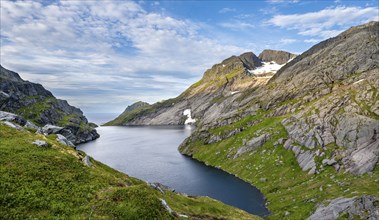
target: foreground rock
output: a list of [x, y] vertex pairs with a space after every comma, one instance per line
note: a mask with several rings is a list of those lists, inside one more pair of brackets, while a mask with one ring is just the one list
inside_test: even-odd
[[374, 203], [379, 202], [378, 198], [371, 196], [361, 196], [363, 197], [343, 198], [338, 198], [328, 202], [330, 203], [326, 206], [322, 204], [317, 208], [317, 210], [307, 219], [312, 220], [318, 220], [322, 219], [327, 220], [334, 220], [339, 218], [343, 216], [343, 218], [354, 219], [358, 218], [363, 219], [375, 220], [379, 218], [379, 207], [374, 205]]

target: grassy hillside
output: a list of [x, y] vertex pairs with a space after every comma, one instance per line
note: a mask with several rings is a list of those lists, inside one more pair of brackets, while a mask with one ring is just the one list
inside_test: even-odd
[[[1, 219], [24, 219], [28, 218], [49, 219], [170, 219], [178, 218], [178, 214], [183, 214], [195, 218], [224, 219], [260, 219], [245, 212], [207, 197], [187, 197], [171, 192], [162, 193], [149, 187], [145, 182], [128, 176], [90, 158], [91, 166], [85, 166], [82, 160], [85, 154], [72, 148], [62, 145], [55, 141], [56, 135], [46, 137], [27, 132], [21, 132], [0, 123], [0, 215]], [[45, 140], [50, 146], [45, 148], [31, 144], [36, 140]], [[164, 199], [173, 210], [171, 215], [162, 204], [160, 199]]]
[[[207, 164], [219, 168], [237, 176], [260, 189], [268, 201], [268, 207], [272, 214], [268, 219], [306, 219], [314, 212], [318, 204], [340, 197], [350, 198], [355, 196], [370, 195], [379, 197], [379, 170], [378, 166], [371, 172], [359, 176], [350, 174], [346, 172], [337, 172], [333, 166], [322, 166], [322, 159], [330, 158], [333, 153], [338, 152], [339, 147], [334, 143], [323, 147], [319, 146], [315, 149], [325, 153], [316, 158], [317, 167], [322, 167], [317, 174], [313, 175], [303, 171], [299, 165], [293, 152], [284, 148], [281, 139], [288, 138], [288, 134], [282, 123], [284, 119], [291, 117], [301, 111], [306, 112], [303, 117], [308, 117], [313, 112], [317, 112], [325, 106], [319, 103], [330, 103], [330, 100], [348, 95], [352, 95], [354, 102], [366, 115], [376, 118], [370, 110], [374, 102], [379, 100], [377, 89], [371, 83], [370, 77], [375, 78], [374, 73], [369, 72], [364, 75], [369, 80], [361, 81], [360, 85], [351, 83], [349, 87], [347, 82], [353, 81], [349, 78], [345, 81], [341, 81], [334, 92], [301, 106], [293, 112], [278, 116], [274, 116], [274, 110], [260, 110], [231, 124], [212, 128], [206, 131], [199, 129], [179, 147], [181, 152]], [[270, 135], [268, 139], [262, 146], [234, 158], [240, 148], [244, 146], [246, 141], [264, 134]], [[217, 142], [207, 143], [207, 137], [214, 136], [227, 137]], [[368, 103], [358, 99], [359, 92], [366, 94], [366, 99], [374, 101]], [[296, 100], [291, 100], [282, 103], [278, 110], [284, 106], [291, 105], [295, 106]], [[241, 132], [230, 136], [226, 135], [241, 128]], [[361, 74], [356, 74], [351, 77], [357, 82]], [[335, 116], [343, 114], [343, 106]], [[371, 93], [361, 88], [367, 88]], [[298, 145], [304, 150], [304, 146]], [[379, 73], [376, 68], [375, 74]], [[340, 161], [342, 158], [335, 157]]]

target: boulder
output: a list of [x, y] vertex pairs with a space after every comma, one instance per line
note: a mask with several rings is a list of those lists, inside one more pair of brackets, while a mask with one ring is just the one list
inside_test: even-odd
[[245, 146], [244, 146], [238, 149], [237, 152], [233, 158], [234, 159], [235, 159], [240, 156], [244, 154], [252, 151], [264, 145], [268, 140], [270, 136], [267, 134], [263, 134], [259, 136], [252, 139], [246, 142]]
[[56, 134], [64, 128], [62, 127], [56, 126], [54, 125], [49, 124], [45, 125], [43, 128], [42, 126], [42, 130], [43, 134], [47, 135], [52, 134]]
[[28, 120], [24, 126], [25, 128], [38, 130], [40, 127], [39, 127], [33, 123], [29, 121]]
[[57, 136], [56, 140], [60, 143], [71, 147], [75, 147], [75, 146], [71, 141], [67, 140], [68, 139], [64, 136], [60, 134], [57, 134]]
[[1, 122], [9, 127], [16, 129], [20, 131], [26, 131], [24, 128], [19, 125], [8, 121], [3, 121], [5, 122]]
[[25, 118], [21, 116], [11, 113], [2, 111], [0, 111], [0, 112], [0, 121], [6, 121], [18, 124], [22, 126], [24, 126], [26, 123], [27, 122]]
[[86, 155], [82, 160], [83, 164], [89, 167], [93, 166], [92, 165], [90, 161], [90, 160], [89, 156]]
[[379, 206], [375, 205], [378, 201], [378, 198], [371, 196], [361, 196], [363, 197], [343, 198], [337, 198], [333, 200], [329, 201], [329, 205], [320, 204], [316, 210], [307, 220], [318, 220], [322, 219], [329, 220], [333, 220], [337, 219], [342, 216], [347, 214], [349, 219], [355, 219], [356, 216], [359, 216], [360, 219], [369, 219], [371, 220], [378, 219], [379, 215]]
[[42, 140], [37, 140], [31, 143], [40, 147], [48, 147], [49, 146], [47, 142]]

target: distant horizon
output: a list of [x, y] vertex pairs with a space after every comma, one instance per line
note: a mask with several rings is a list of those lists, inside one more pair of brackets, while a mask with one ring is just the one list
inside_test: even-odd
[[1, 58], [0, 63], [3, 67], [16, 72], [25, 80], [41, 84], [58, 98], [66, 100], [72, 105], [80, 108], [86, 114], [106, 113], [119, 115], [127, 106], [139, 101], [153, 103], [177, 96], [192, 84], [200, 80], [204, 72], [212, 66], [233, 55], [237, 56], [246, 52], [252, 52], [257, 56], [265, 49], [281, 50], [300, 54], [319, 42], [337, 35], [350, 27], [379, 20], [377, 0], [357, 1], [276, 0], [256, 1], [151, 1], [146, 2], [126, 1], [51, 1], [1, 1]]

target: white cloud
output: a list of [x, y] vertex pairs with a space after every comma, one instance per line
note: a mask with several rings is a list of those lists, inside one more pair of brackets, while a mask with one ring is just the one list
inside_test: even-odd
[[298, 40], [291, 38], [284, 38], [280, 40], [280, 43], [283, 44], [291, 44], [296, 42]]
[[234, 12], [238, 11], [234, 8], [229, 8], [225, 7], [227, 8], [223, 8], [219, 10], [219, 13], [224, 13]]
[[253, 24], [238, 20], [233, 20], [229, 22], [220, 23], [220, 26], [233, 30], [241, 31], [242, 30], [250, 29], [256, 27]]
[[267, 2], [272, 4], [285, 3], [297, 3], [301, 1], [299, 0], [267, 0]]
[[[79, 106], [99, 106], [109, 102], [117, 103], [115, 96], [128, 93], [128, 97], [145, 97], [150, 95], [154, 101], [176, 95], [199, 78], [207, 68], [229, 56], [236, 55], [246, 51], [246, 49], [222, 43], [199, 34], [202, 27], [188, 20], [182, 20], [156, 13], [148, 13], [138, 3], [127, 1], [63, 1], [44, 5], [38, 2], [28, 1], [1, 1], [1, 64], [5, 67], [20, 72], [22, 77], [42, 84], [62, 96], [70, 100], [81, 100], [73, 103]], [[86, 97], [90, 94], [96, 96], [97, 103], [87, 101]], [[76, 92], [70, 95], [70, 88]]]
[[291, 30], [297, 30], [299, 34], [305, 36], [318, 37], [323, 39], [335, 36], [350, 26], [365, 23], [371, 20], [379, 20], [378, 9], [374, 7], [368, 7], [364, 8], [358, 7], [336, 7], [334, 8], [327, 8], [319, 11], [302, 14], [278, 15], [275, 16], [268, 21], [268, 25], [269, 24], [275, 25], [279, 27]]
[[312, 38], [311, 39], [307, 39], [303, 41], [306, 43], [313, 43], [311, 44], [317, 43], [321, 41], [322, 41], [322, 39], [318, 39]]

